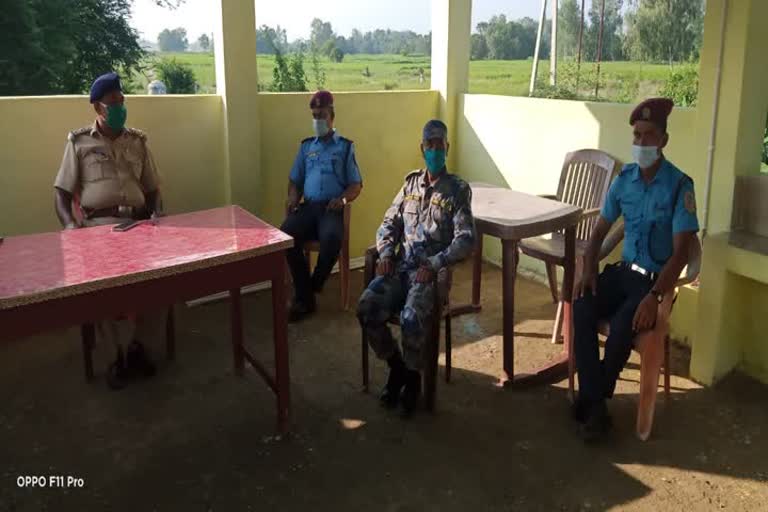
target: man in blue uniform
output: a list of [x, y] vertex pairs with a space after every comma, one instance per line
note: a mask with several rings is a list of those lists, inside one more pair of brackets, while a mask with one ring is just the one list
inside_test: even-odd
[[[313, 118], [313, 128], [315, 135], [302, 141], [290, 173], [287, 206], [287, 217], [281, 229], [295, 239], [294, 247], [286, 253], [294, 284], [294, 297], [290, 312], [290, 321], [297, 321], [313, 313], [316, 309], [315, 294], [321, 290], [339, 255], [343, 238], [343, 208], [357, 198], [362, 188], [362, 180], [355, 156], [355, 149], [352, 141], [340, 136], [334, 129], [335, 114], [332, 94], [328, 91], [319, 91], [311, 98], [310, 107]], [[312, 276], [303, 249], [304, 242], [319, 239], [320, 247], [317, 264]]]
[[[630, 124], [633, 128], [633, 163], [625, 165], [610, 187], [604, 206], [584, 257], [584, 270], [582, 278], [575, 288], [574, 318], [575, 324], [575, 351], [579, 380], [579, 397], [573, 408], [574, 418], [582, 424], [580, 430], [585, 441], [594, 441], [604, 436], [611, 427], [605, 401], [612, 396], [619, 375], [629, 357], [635, 335], [654, 326], [658, 307], [665, 293], [671, 290], [687, 262], [690, 244], [694, 242], [698, 228], [693, 181], [664, 157], [663, 149], [668, 143], [667, 119], [673, 108], [673, 101], [663, 98], [644, 100], [630, 115]], [[623, 214], [625, 223], [622, 262], [608, 266], [598, 275], [599, 250], [613, 223]], [[600, 319], [610, 319], [610, 335], [606, 342], [604, 358], [600, 361], [597, 327]]]
[[[407, 175], [404, 185], [385, 214], [384, 219], [375, 237], [380, 259], [377, 275], [361, 296], [357, 313], [361, 326], [366, 332], [369, 342], [379, 358], [387, 361], [390, 367], [389, 378], [381, 396], [382, 405], [394, 407], [401, 402], [406, 417], [413, 412], [420, 393], [424, 343], [434, 305], [433, 277], [441, 268], [452, 265], [466, 258], [473, 251], [475, 235], [474, 221], [471, 209], [471, 190], [468, 184], [446, 170], [445, 160], [449, 146], [446, 125], [438, 120], [431, 120], [424, 126], [421, 150], [426, 162], [426, 169], [414, 171]], [[399, 312], [402, 332], [402, 353], [385, 322]]]

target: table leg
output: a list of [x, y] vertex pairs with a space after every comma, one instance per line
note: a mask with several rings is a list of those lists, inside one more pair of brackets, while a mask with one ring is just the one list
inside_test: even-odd
[[453, 317], [469, 313], [476, 313], [481, 311], [480, 297], [481, 293], [482, 269], [483, 239], [483, 235], [478, 232], [475, 247], [472, 258], [473, 264], [472, 287], [472, 300], [471, 304], [463, 304], [452, 306], [450, 310], [450, 316]]
[[[518, 376], [510, 383], [521, 387], [529, 385], [555, 382], [561, 380], [568, 374], [569, 366], [573, 364], [572, 349], [573, 324], [572, 313], [572, 299], [575, 269], [575, 240], [576, 228], [573, 226], [565, 230], [565, 267], [562, 292], [563, 312], [564, 351], [557, 359], [529, 374]], [[505, 352], [506, 350], [506, 327], [508, 322], [507, 317], [508, 312], [506, 304], [506, 286], [505, 288], [505, 303], [504, 310], [505, 318], [504, 322], [505, 328]], [[503, 279], [507, 279], [506, 269]], [[505, 258], [504, 264], [506, 268], [507, 263]], [[569, 378], [569, 386], [571, 383]]]
[[290, 415], [290, 385], [287, 328], [286, 294], [285, 285], [286, 264], [285, 259], [281, 257], [278, 270], [272, 280], [273, 330], [275, 357], [275, 375], [277, 402], [278, 430], [282, 435], [288, 432]]
[[514, 314], [515, 310], [514, 299], [515, 286], [517, 271], [518, 246], [516, 240], [502, 240], [502, 281], [503, 295], [502, 299], [503, 303], [503, 375], [501, 381], [502, 386], [513, 382], [514, 376]]
[[93, 361], [92, 353], [95, 342], [95, 329], [94, 324], [83, 324], [81, 328], [82, 346], [83, 350], [85, 378], [89, 381], [94, 378]]
[[242, 315], [241, 292], [239, 288], [230, 289], [231, 315], [231, 326], [234, 369], [236, 375], [242, 376], [244, 371], [244, 363], [245, 359], [244, 354], [243, 336]]

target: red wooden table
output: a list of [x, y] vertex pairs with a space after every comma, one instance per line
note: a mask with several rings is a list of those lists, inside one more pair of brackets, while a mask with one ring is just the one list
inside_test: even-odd
[[[503, 325], [503, 373], [499, 385], [526, 385], [557, 380], [567, 375], [572, 338], [571, 319], [572, 315], [571, 300], [575, 268], [575, 228], [581, 217], [581, 208], [502, 187], [479, 183], [470, 183], [473, 192], [472, 207], [478, 235], [474, 258], [472, 303], [451, 307], [452, 316], [481, 311], [480, 297], [482, 252], [482, 234], [501, 238], [502, 246]], [[566, 260], [562, 293], [564, 305], [564, 332], [565, 344], [563, 354], [555, 361], [526, 375], [514, 375], [514, 348], [515, 284], [517, 273], [519, 240], [546, 234], [564, 230]]]
[[[288, 430], [290, 402], [285, 283], [286, 265], [284, 252], [294, 244], [292, 238], [237, 206], [230, 206], [210, 210], [161, 218], [156, 225], [146, 223], [126, 232], [113, 232], [111, 226], [106, 226], [7, 238], [0, 245], [0, 340], [22, 337], [49, 329], [91, 323], [128, 312], [135, 313], [163, 308], [175, 303], [223, 291], [230, 291], [232, 315], [232, 342], [235, 370], [240, 375], [247, 359], [276, 394], [278, 427], [282, 433]], [[272, 288], [275, 371], [273, 378], [244, 347], [241, 315], [240, 288], [246, 285], [271, 280]]]

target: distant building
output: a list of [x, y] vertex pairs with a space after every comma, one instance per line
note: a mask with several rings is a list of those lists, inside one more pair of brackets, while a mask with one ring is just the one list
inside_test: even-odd
[[148, 95], [162, 95], [167, 94], [167, 89], [165, 85], [162, 81], [158, 80], [152, 80], [148, 85]]

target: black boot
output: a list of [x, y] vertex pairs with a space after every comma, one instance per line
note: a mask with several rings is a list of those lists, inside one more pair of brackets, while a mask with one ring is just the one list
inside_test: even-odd
[[122, 348], [118, 346], [116, 360], [109, 365], [106, 378], [109, 388], [113, 390], [118, 390], [124, 388], [129, 377]]
[[139, 341], [134, 341], [128, 348], [126, 355], [126, 367], [131, 375], [147, 377], [151, 377], [155, 375], [156, 371], [156, 367], [147, 354], [143, 345]]
[[571, 416], [573, 420], [580, 424], [584, 424], [588, 418], [589, 409], [589, 405], [580, 395], [576, 399], [571, 406]]
[[402, 388], [405, 384], [405, 378], [407, 370], [400, 354], [397, 352], [387, 360], [390, 370], [389, 376], [387, 382], [382, 391], [380, 397], [380, 401], [383, 406], [390, 409], [397, 406]]
[[600, 441], [605, 438], [612, 426], [612, 422], [610, 417], [604, 400], [591, 404], [586, 422], [580, 428], [580, 433], [583, 440], [587, 443], [591, 443]]
[[308, 298], [301, 300], [295, 298], [289, 310], [289, 322], [293, 323], [298, 322], [312, 315], [316, 310], [316, 303], [314, 294], [311, 294]]
[[415, 410], [421, 394], [421, 386], [422, 382], [420, 372], [408, 369], [405, 378], [405, 385], [403, 390], [401, 399], [402, 407], [402, 413], [403, 417], [407, 418], [411, 416]]

